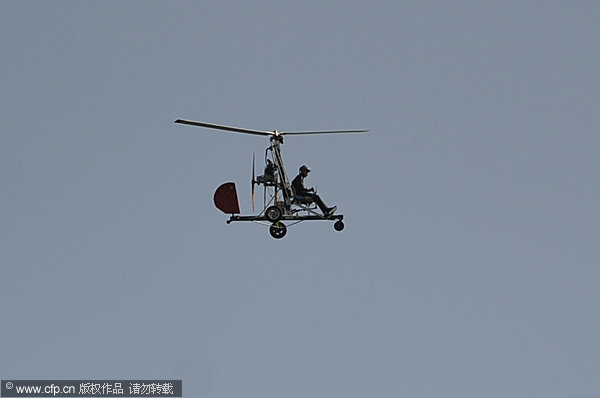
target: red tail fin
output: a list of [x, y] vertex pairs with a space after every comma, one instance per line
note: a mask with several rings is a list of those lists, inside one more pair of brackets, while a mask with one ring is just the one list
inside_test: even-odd
[[214, 196], [214, 202], [216, 207], [223, 212], [227, 214], [239, 214], [240, 212], [239, 205], [235, 183], [231, 182], [223, 184], [216, 189]]

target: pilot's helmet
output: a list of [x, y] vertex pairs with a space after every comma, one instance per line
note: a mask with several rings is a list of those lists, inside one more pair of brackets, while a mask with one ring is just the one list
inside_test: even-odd
[[306, 171], [309, 172], [311, 171], [309, 167], [305, 165], [302, 165], [299, 169], [300, 172]]

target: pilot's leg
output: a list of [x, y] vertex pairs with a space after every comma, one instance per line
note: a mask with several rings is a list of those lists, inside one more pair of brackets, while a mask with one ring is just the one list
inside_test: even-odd
[[307, 193], [305, 196], [309, 197], [313, 199], [320, 209], [324, 214], [328, 212], [329, 208], [328, 208], [320, 197], [319, 195], [311, 193]]

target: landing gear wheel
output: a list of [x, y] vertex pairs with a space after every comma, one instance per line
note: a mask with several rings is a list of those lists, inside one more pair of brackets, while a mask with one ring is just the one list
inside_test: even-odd
[[341, 231], [343, 230], [345, 226], [343, 222], [341, 220], [334, 223], [334, 229], [337, 231]]
[[274, 223], [280, 220], [282, 216], [282, 209], [276, 206], [271, 206], [267, 208], [265, 212], [265, 216], [269, 221]]
[[270, 226], [269, 231], [272, 237], [276, 239], [280, 239], [282, 238], [286, 235], [287, 229], [286, 225], [281, 222], [275, 222]]

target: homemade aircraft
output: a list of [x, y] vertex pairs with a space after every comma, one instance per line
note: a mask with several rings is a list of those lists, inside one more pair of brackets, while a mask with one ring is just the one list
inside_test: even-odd
[[[265, 151], [265, 166], [263, 175], [255, 176], [255, 160], [253, 155], [252, 178], [251, 182], [252, 192], [252, 209], [255, 213], [255, 185], [263, 185], [263, 207], [261, 212], [255, 215], [241, 216], [235, 182], [227, 182], [218, 187], [214, 195], [214, 202], [217, 208], [226, 214], [231, 214], [227, 224], [235, 221], [250, 221], [268, 226], [272, 238], [280, 239], [285, 236], [288, 228], [303, 221], [314, 220], [324, 220], [335, 221], [334, 229], [341, 232], [344, 228], [343, 215], [324, 215], [316, 211], [316, 206], [309, 198], [296, 196], [284, 167], [280, 146], [285, 135], [337, 134], [342, 133], [355, 133], [368, 132], [369, 130], [298, 131], [288, 132], [255, 130], [181, 119], [177, 119], [175, 123], [254, 135], [266, 136], [270, 138], [270, 145]], [[284, 222], [288, 222], [287, 226]]]

